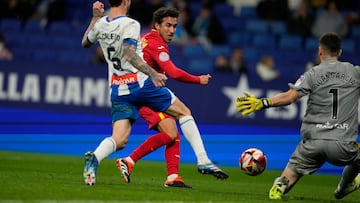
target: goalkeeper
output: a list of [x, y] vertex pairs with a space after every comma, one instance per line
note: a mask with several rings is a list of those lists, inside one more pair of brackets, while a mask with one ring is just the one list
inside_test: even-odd
[[298, 144], [296, 149], [291, 156], [287, 164], [280, 177], [276, 178], [269, 192], [269, 199], [279, 199], [291, 189], [303, 175], [311, 174], [315, 172], [326, 162], [338, 166], [345, 166], [342, 175], [341, 179], [334, 193], [335, 199], [341, 199], [350, 193], [358, 189], [360, 184], [360, 153], [357, 145], [358, 131], [358, 104], [360, 92], [360, 67], [346, 62], [339, 61], [338, 58], [342, 53], [341, 46], [341, 39], [336, 33], [326, 33], [320, 37], [319, 42], [318, 54], [322, 63], [306, 72], [297, 80], [295, 84], [290, 84], [290, 89], [286, 92], [281, 93], [269, 98], [257, 98], [248, 93], [237, 99], [237, 109], [244, 117], [255, 111], [271, 107], [286, 106], [296, 101], [303, 96], [308, 95], [307, 108], [302, 122], [301, 131], [302, 140]]

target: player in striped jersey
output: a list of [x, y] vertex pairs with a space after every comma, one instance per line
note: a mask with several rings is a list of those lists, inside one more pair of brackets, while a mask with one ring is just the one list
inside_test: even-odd
[[[94, 151], [85, 153], [85, 161], [83, 175], [85, 183], [90, 186], [96, 184], [96, 175], [98, 166], [102, 160], [114, 152], [123, 149], [126, 145], [133, 123], [137, 120], [139, 115], [138, 108], [142, 106], [147, 106], [159, 112], [165, 112], [173, 116], [180, 121], [185, 120], [191, 123], [195, 121], [189, 121], [190, 111], [168, 88], [164, 87], [167, 77], [163, 74], [157, 72], [144, 62], [140, 39], [140, 24], [132, 18], [126, 17], [131, 4], [131, 0], [109, 0], [110, 10], [108, 15], [104, 17], [104, 4], [98, 1], [93, 4], [93, 16], [89, 25], [83, 36], [82, 45], [86, 48], [91, 47], [94, 43], [99, 42], [108, 65], [108, 76], [109, 80], [113, 131], [111, 137], [105, 138]], [[154, 137], [155, 141], [151, 145], [147, 145], [149, 151], [165, 145], [173, 140], [171, 136], [164, 132], [160, 132]]]
[[334, 193], [336, 199], [340, 199], [359, 188], [360, 184], [360, 152], [357, 144], [358, 134], [358, 110], [360, 90], [360, 66], [355, 66], [350, 63], [338, 61], [338, 57], [342, 54], [341, 45], [341, 39], [339, 35], [334, 33], [325, 33], [320, 37], [319, 42], [318, 54], [320, 58], [321, 63], [303, 74], [294, 84], [290, 84], [290, 89], [286, 92], [278, 94], [270, 98], [263, 98], [259, 99], [249, 94], [238, 98], [237, 105], [237, 109], [245, 116], [254, 111], [270, 107], [276, 107], [288, 105], [296, 101], [303, 96], [308, 95], [307, 108], [303, 120], [301, 128], [301, 134], [302, 138], [280, 177], [276, 178], [272, 187], [269, 192], [269, 199], [281, 199], [283, 195], [290, 191], [291, 189], [303, 175], [311, 174], [315, 172], [326, 162], [338, 166], [345, 166], [338, 186]]

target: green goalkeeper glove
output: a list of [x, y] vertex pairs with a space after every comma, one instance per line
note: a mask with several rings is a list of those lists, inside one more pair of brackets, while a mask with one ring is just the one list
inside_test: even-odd
[[245, 92], [244, 96], [240, 97], [237, 98], [237, 104], [236, 102], [237, 110], [240, 112], [242, 112], [242, 115], [245, 116], [255, 111], [271, 107], [271, 102], [270, 98], [257, 98], [249, 93]]

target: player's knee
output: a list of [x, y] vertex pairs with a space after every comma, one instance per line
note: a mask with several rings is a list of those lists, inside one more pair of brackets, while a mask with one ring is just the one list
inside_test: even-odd
[[127, 139], [123, 139], [117, 138], [118, 139], [114, 139], [116, 143], [116, 150], [120, 150], [125, 148], [128, 141]]

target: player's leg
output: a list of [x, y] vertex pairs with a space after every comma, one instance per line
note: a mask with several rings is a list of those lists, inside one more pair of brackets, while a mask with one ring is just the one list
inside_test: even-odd
[[160, 132], [176, 133], [176, 136], [174, 140], [166, 145], [165, 152], [165, 157], [167, 168], [167, 173], [168, 175], [164, 185], [166, 187], [176, 187], [191, 188], [191, 186], [187, 185], [182, 179], [179, 175], [179, 171], [180, 151], [180, 135], [177, 129], [176, 123], [174, 119], [172, 118], [165, 118], [158, 123], [157, 128]]
[[[342, 175], [341, 179], [334, 193], [335, 199], [341, 199], [347, 195], [360, 188], [360, 173], [359, 175], [360, 168], [360, 152], [357, 144], [353, 143], [354, 144], [345, 143], [341, 142], [336, 144], [336, 147], [332, 146], [328, 147], [334, 149], [334, 153], [332, 157], [337, 160], [345, 163], [346, 164], [350, 163], [350, 165], [345, 166]], [[341, 150], [335, 150], [337, 146]]]
[[297, 147], [291, 156], [287, 165], [280, 177], [276, 178], [272, 187], [269, 192], [269, 199], [282, 199], [282, 196], [291, 190], [292, 188], [297, 182], [304, 174], [311, 174], [318, 170], [325, 162], [326, 158], [327, 160], [325, 150], [328, 146], [323, 140], [303, 140], [298, 143]]
[[208, 157], [197, 125], [193, 117], [189, 108], [188, 108], [178, 97], [166, 111], [168, 113], [173, 116], [178, 120], [179, 120], [180, 126], [184, 135], [189, 142], [193, 149], [197, 158], [198, 166], [198, 171], [203, 174], [210, 174], [220, 179], [224, 179], [228, 178], [228, 175], [214, 164], [211, 161]]
[[273, 185], [270, 190], [269, 193], [269, 198], [272, 199], [282, 199], [282, 195], [285, 194], [290, 191], [290, 190], [302, 176], [302, 175], [297, 173], [287, 166], [283, 171], [280, 177], [277, 177], [274, 181]]
[[112, 136], [104, 139], [93, 152], [90, 151], [85, 154], [85, 161], [83, 175], [85, 183], [90, 186], [95, 185], [96, 181], [96, 175], [98, 166], [102, 160], [111, 154], [116, 151], [124, 148], [127, 142], [130, 133], [131, 127], [131, 122], [127, 119], [117, 120], [113, 125], [113, 132]]
[[138, 118], [138, 111], [136, 107], [126, 101], [126, 98], [119, 97], [116, 101], [112, 101], [112, 108], [111, 106], [113, 126], [112, 136], [104, 139], [93, 152], [90, 151], [85, 154], [85, 161], [83, 173], [85, 184], [92, 186], [96, 183], [96, 175], [98, 166], [100, 162], [111, 154], [116, 151], [124, 148], [128, 140], [129, 135], [131, 130], [131, 122]]
[[176, 124], [174, 120], [164, 113], [154, 111], [148, 107], [142, 106], [139, 111], [141, 116], [144, 120], [148, 122], [150, 129], [156, 129], [161, 122], [163, 127], [162, 128], [167, 131], [160, 131], [157, 134], [153, 135], [147, 139], [139, 146], [126, 158], [121, 158], [117, 160], [117, 164], [121, 172], [123, 179], [125, 183], [130, 183], [130, 175], [133, 167], [136, 162], [148, 154], [162, 146], [165, 146], [175, 140], [177, 136]]

